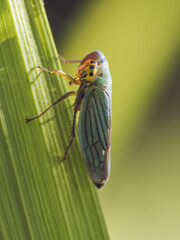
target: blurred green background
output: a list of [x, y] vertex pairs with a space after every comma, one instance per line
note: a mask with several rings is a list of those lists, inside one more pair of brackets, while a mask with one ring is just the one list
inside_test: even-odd
[[[112, 168], [110, 180], [99, 194], [100, 199], [111, 239], [124, 240], [180, 240], [180, 234], [180, 105], [180, 4], [180, 0], [156, 0], [148, 1], [136, 0], [86, 1], [78, 0], [74, 1], [70, 0], [52, 1], [45, 0], [45, 6], [59, 54], [68, 59], [82, 59], [85, 55], [94, 50], [101, 50], [108, 59], [113, 81], [112, 91], [113, 95], [112, 100]], [[76, 73], [77, 65], [63, 65], [63, 70], [74, 77]]]

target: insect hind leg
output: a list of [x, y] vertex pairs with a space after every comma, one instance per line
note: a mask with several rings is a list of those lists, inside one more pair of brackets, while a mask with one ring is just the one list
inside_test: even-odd
[[73, 119], [72, 127], [71, 138], [69, 143], [64, 154], [64, 156], [62, 160], [63, 161], [65, 161], [67, 157], [67, 155], [71, 147], [73, 140], [75, 136], [75, 127], [76, 117], [78, 109], [78, 105], [75, 106], [75, 107]]
[[75, 136], [76, 135], [73, 135], [72, 134], [71, 139], [68, 145], [64, 154], [64, 156], [62, 160], [63, 161], [65, 161], [67, 157], [67, 155], [71, 147], [73, 140]]

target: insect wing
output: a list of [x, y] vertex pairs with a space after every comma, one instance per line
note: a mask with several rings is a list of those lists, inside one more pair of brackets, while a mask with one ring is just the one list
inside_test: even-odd
[[110, 149], [111, 137], [110, 139], [111, 131], [111, 85], [108, 86], [107, 91], [105, 91], [99, 87], [92, 85], [94, 86], [89, 87], [84, 96], [81, 106], [79, 120], [79, 125], [78, 129], [79, 133], [79, 138], [80, 146], [85, 163], [90, 177], [94, 183], [98, 188], [102, 187], [108, 179], [110, 174]]

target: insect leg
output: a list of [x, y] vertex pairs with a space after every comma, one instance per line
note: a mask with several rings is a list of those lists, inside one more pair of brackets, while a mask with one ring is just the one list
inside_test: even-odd
[[63, 72], [64, 71], [58, 70], [49, 70], [39, 65], [37, 65], [36, 68], [39, 68], [48, 73], [52, 74], [56, 73], [62, 76], [68, 80], [69, 82], [74, 83], [75, 83], [75, 82], [74, 78], [69, 75], [68, 74]]
[[58, 103], [70, 96], [75, 95], [76, 95], [76, 92], [74, 91], [70, 91], [72, 92], [69, 92], [60, 97], [59, 99], [50, 106], [43, 112], [39, 115], [30, 119], [24, 119], [26, 120], [26, 124], [27, 123], [38, 118], [39, 118], [44, 115], [44, 114]]
[[72, 129], [71, 135], [71, 139], [68, 145], [64, 154], [64, 156], [62, 160], [62, 161], [66, 160], [67, 155], [71, 147], [73, 140], [75, 136], [75, 125], [76, 117], [78, 109], [78, 105], [76, 105], [74, 112], [73, 120]]
[[59, 59], [63, 61], [63, 62], [67, 64], [72, 63], [81, 63], [81, 60], [67, 60], [62, 57], [63, 56], [58, 56]]

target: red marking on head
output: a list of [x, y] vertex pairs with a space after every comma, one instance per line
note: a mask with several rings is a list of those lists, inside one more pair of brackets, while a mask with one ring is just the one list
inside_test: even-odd
[[77, 75], [78, 76], [80, 77], [81, 73], [82, 70], [87, 66], [91, 64], [91, 60], [92, 61], [98, 64], [99, 64], [101, 60], [105, 58], [104, 54], [100, 51], [96, 50], [98, 51], [94, 51], [88, 54], [81, 62], [78, 68]]
[[81, 65], [92, 60], [93, 61], [99, 61], [104, 58], [104, 54], [100, 51], [96, 50], [98, 51], [94, 51], [88, 54], [82, 61], [80, 65]]

